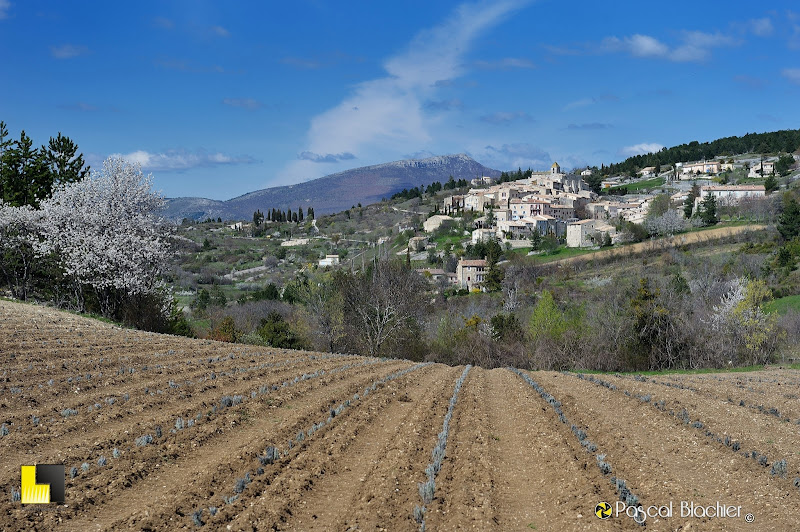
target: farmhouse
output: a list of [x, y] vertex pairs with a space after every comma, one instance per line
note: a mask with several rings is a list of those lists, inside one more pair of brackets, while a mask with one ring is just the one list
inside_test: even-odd
[[655, 176], [655, 167], [651, 166], [647, 166], [649, 167], [642, 168], [638, 173], [641, 177], [646, 178]]
[[453, 221], [452, 217], [445, 215], [433, 215], [424, 222], [423, 221], [423, 225], [424, 231], [430, 233], [434, 231], [440, 227], [444, 222]]
[[479, 228], [472, 231], [471, 240], [473, 244], [483, 241], [487, 241], [496, 238], [496, 231], [493, 229]]
[[717, 161], [696, 161], [698, 162], [677, 163], [681, 166], [681, 171], [684, 176], [690, 176], [694, 174], [718, 174], [721, 170], [721, 163]]
[[416, 236], [418, 237], [413, 237], [409, 239], [408, 246], [409, 251], [424, 251], [428, 243], [428, 238], [423, 236]]
[[485, 260], [469, 260], [461, 259], [458, 264], [456, 270], [457, 284], [462, 288], [470, 290], [477, 287], [483, 282], [487, 263]]
[[537, 215], [552, 215], [551, 210], [551, 202], [542, 198], [534, 197], [529, 197], [522, 199], [510, 199], [511, 220], [516, 220]]
[[340, 264], [340, 259], [338, 255], [326, 255], [325, 259], [319, 259], [319, 267], [328, 267]]
[[439, 268], [423, 268], [414, 270], [427, 278], [431, 281], [443, 281], [449, 284], [455, 284], [457, 278], [455, 273], [451, 273]]
[[492, 185], [496, 181], [491, 177], [483, 176], [471, 180], [471, 186], [481, 186]]
[[761, 161], [753, 165], [750, 169], [748, 176], [752, 178], [757, 178], [762, 176], [774, 174], [774, 161]]
[[729, 206], [737, 205], [742, 198], [763, 198], [765, 195], [765, 189], [764, 185], [714, 185], [712, 186], [704, 186], [700, 188], [700, 197], [696, 198], [696, 204], [699, 204], [707, 194], [711, 194], [717, 201], [718, 205]]
[[566, 239], [566, 245], [569, 247], [590, 247], [599, 244], [606, 234], [610, 235], [613, 239], [616, 235], [616, 229], [612, 226], [602, 221], [593, 219], [588, 219], [574, 222], [567, 224]]

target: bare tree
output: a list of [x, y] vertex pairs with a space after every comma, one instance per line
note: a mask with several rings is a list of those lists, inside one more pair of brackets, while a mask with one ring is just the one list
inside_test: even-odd
[[345, 272], [339, 272], [337, 281], [341, 288], [345, 318], [350, 338], [354, 339], [360, 352], [374, 356], [387, 355], [385, 345], [396, 344], [401, 337], [413, 337], [425, 312], [428, 285], [421, 276], [398, 261], [376, 261], [365, 271], [352, 274]]

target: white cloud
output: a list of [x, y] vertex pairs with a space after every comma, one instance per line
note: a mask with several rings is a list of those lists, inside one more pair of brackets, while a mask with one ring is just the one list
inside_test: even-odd
[[[338, 105], [312, 119], [305, 151], [320, 154], [359, 153], [362, 159], [370, 159], [369, 153], [380, 157], [412, 152], [431, 140], [423, 102], [428, 101], [437, 88], [437, 82], [458, 78], [464, 71], [463, 56], [477, 36], [502, 20], [513, 10], [526, 2], [518, 0], [507, 0], [494, 3], [462, 4], [442, 24], [417, 34], [404, 51], [385, 61], [386, 76], [357, 84], [352, 93]], [[317, 177], [319, 171], [310, 160], [295, 160], [287, 165], [279, 177], [284, 181], [296, 181]]]
[[609, 129], [613, 127], [611, 124], [601, 123], [593, 122], [595, 123], [584, 123], [578, 124], [572, 123], [567, 126], [567, 130], [596, 130]]
[[613, 94], [605, 93], [607, 94], [602, 94], [596, 97], [587, 97], [576, 100], [569, 103], [563, 108], [564, 111], [584, 107], [602, 102], [606, 103], [611, 102], [615, 102], [619, 100], [619, 97]]
[[422, 150], [409, 154], [403, 155], [403, 159], [413, 159], [417, 160], [429, 158], [437, 156], [437, 154], [427, 150]]
[[423, 107], [427, 110], [436, 111], [447, 111], [463, 109], [464, 105], [462, 101], [458, 99], [446, 99], [444, 100], [428, 100], [423, 103]]
[[800, 84], [800, 68], [786, 68], [781, 71], [782, 76], [791, 82], [796, 84]]
[[174, 22], [168, 18], [162, 17], [157, 17], [153, 19], [153, 25], [158, 28], [168, 30], [174, 28]]
[[594, 98], [583, 98], [569, 103], [564, 107], [564, 111], [568, 110], [588, 106], [597, 102]]
[[52, 56], [59, 59], [66, 59], [76, 57], [90, 52], [86, 46], [78, 45], [65, 44], [60, 46], [51, 46], [50, 48]]
[[225, 165], [250, 164], [257, 162], [250, 156], [232, 156], [219, 152], [211, 153], [201, 150], [193, 152], [185, 150], [170, 150], [160, 153], [152, 153], [142, 150], [138, 150], [127, 154], [114, 153], [110, 156], [119, 157], [133, 163], [139, 163], [144, 170], [156, 172], [161, 171], [170, 172], [168, 171], [180, 172], [199, 167], [212, 167]]
[[219, 26], [212, 26], [210, 29], [211, 33], [217, 36], [222, 37], [228, 37], [230, 34], [228, 30], [223, 27]]
[[356, 159], [356, 156], [351, 153], [347, 152], [336, 154], [327, 154], [323, 155], [308, 151], [300, 152], [297, 157], [300, 160], [310, 161], [316, 163], [330, 163], [339, 162], [339, 161]]
[[533, 122], [533, 118], [527, 113], [520, 111], [515, 112], [496, 112], [489, 115], [480, 116], [480, 120], [492, 124], [506, 124], [516, 120], [519, 120], [527, 122]]
[[317, 60], [290, 56], [280, 59], [281, 63], [292, 66], [296, 68], [307, 69], [311, 70], [320, 68], [323, 66], [321, 62]]
[[475, 67], [486, 70], [507, 70], [516, 68], [525, 69], [532, 69], [536, 67], [530, 60], [523, 58], [504, 58], [499, 60], [493, 61], [478, 60], [473, 63]]
[[10, 9], [11, 5], [10, 1], [8, 0], [0, 0], [0, 20], [8, 17], [8, 10]]
[[628, 37], [620, 38], [614, 36], [605, 38], [600, 44], [600, 51], [608, 53], [620, 52], [629, 54], [635, 57], [646, 58], [658, 58], [678, 62], [704, 61], [710, 57], [711, 49], [719, 47], [735, 46], [736, 42], [733, 38], [718, 32], [712, 34], [698, 31], [684, 31], [681, 35], [681, 44], [671, 48], [657, 39], [648, 35], [636, 34]]
[[657, 143], [641, 143], [635, 145], [624, 147], [619, 150], [620, 156], [628, 157], [650, 153], [654, 153], [660, 151], [664, 146]]
[[519, 168], [545, 169], [550, 167], [553, 162], [549, 153], [541, 148], [528, 143], [512, 143], [510, 144], [504, 144], [498, 147], [491, 145], [486, 146], [475, 154], [475, 157], [491, 167], [502, 170], [515, 170]]
[[79, 111], [86, 112], [92, 112], [100, 110], [97, 106], [83, 102], [78, 102], [74, 104], [60, 105], [62, 106], [58, 106], [63, 109]]
[[794, 12], [790, 10], [787, 10], [785, 19], [789, 24], [791, 28], [791, 34], [788, 41], [788, 46], [793, 49], [796, 49], [800, 48], [800, 13]]
[[603, 40], [601, 44], [602, 49], [609, 52], [626, 52], [637, 57], [661, 57], [666, 55], [670, 51], [668, 47], [656, 39], [646, 35], [637, 34], [621, 39], [614, 37], [608, 37]]
[[749, 27], [753, 34], [757, 36], [764, 37], [770, 36], [774, 30], [771, 19], [769, 17], [765, 17], [760, 19], [753, 19], [748, 22]]
[[249, 110], [256, 110], [264, 106], [261, 101], [251, 98], [223, 98], [223, 104], [228, 106], [237, 107]]

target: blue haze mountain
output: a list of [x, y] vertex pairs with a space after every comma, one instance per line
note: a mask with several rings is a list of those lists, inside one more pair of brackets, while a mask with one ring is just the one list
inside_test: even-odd
[[188, 218], [198, 220], [220, 217], [224, 220], [251, 220], [255, 209], [265, 212], [269, 209], [277, 208], [282, 210], [313, 207], [317, 216], [341, 211], [359, 203], [363, 205], [378, 202], [405, 188], [427, 185], [435, 181], [446, 182], [451, 175], [456, 179], [472, 179], [478, 176], [499, 177], [501, 172], [484, 166], [465, 154], [457, 154], [418, 159], [410, 159], [352, 169], [293, 185], [273, 187], [255, 191], [224, 201], [193, 197], [168, 198], [164, 214], [166, 218], [177, 220]]

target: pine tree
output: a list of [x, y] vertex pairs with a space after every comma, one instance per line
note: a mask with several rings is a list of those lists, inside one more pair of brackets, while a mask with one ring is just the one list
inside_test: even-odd
[[52, 179], [45, 160], [40, 151], [32, 148], [32, 139], [22, 130], [19, 140], [15, 141], [13, 148], [5, 150], [3, 154], [2, 175], [0, 179], [3, 183], [3, 200], [15, 206], [30, 205], [37, 207], [40, 201], [51, 195], [53, 186]]
[[690, 191], [684, 204], [684, 214], [687, 219], [691, 217], [694, 209], [695, 197], [694, 192]]
[[5, 180], [6, 172], [4, 171], [5, 165], [5, 155], [10, 146], [13, 144], [13, 141], [8, 137], [9, 133], [5, 122], [0, 121], [0, 201], [5, 199], [6, 182]]
[[530, 237], [532, 250], [537, 252], [541, 246], [542, 238], [541, 234], [538, 229], [534, 227]]
[[714, 225], [718, 223], [718, 220], [716, 208], [716, 201], [714, 196], [709, 191], [702, 202], [700, 216], [705, 225]]
[[778, 220], [777, 228], [782, 237], [786, 240], [790, 240], [800, 235], [800, 206], [795, 198], [786, 193], [783, 203], [783, 210]]
[[778, 184], [777, 180], [773, 174], [769, 174], [771, 175], [767, 176], [764, 182], [765, 192], [768, 194], [773, 191], [778, 189]]
[[56, 185], [81, 181], [89, 175], [89, 166], [84, 167], [83, 155], [78, 153], [78, 147], [69, 137], [65, 137], [59, 132], [56, 138], [51, 137], [47, 147], [42, 147], [41, 151], [45, 158], [54, 183]]

